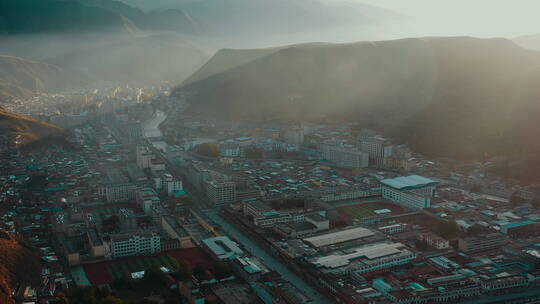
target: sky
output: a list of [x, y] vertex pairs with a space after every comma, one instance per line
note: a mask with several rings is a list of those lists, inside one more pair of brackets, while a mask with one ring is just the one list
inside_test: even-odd
[[540, 0], [352, 0], [359, 2], [389, 9], [408, 17], [409, 21], [407, 27], [402, 29], [411, 32], [405, 34], [422, 35], [464, 35], [484, 37], [513, 37], [540, 33]]

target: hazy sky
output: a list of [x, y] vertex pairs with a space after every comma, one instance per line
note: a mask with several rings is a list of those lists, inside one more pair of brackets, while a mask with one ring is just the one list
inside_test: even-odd
[[510, 37], [540, 33], [540, 0], [354, 0], [359, 2], [387, 8], [410, 17], [410, 23], [406, 30], [422, 35], [463, 35], [486, 36], [503, 36]]

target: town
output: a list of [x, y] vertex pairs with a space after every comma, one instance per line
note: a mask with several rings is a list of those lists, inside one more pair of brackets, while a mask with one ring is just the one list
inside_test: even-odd
[[21, 303], [56, 303], [68, 295], [78, 303], [90, 303], [88, 298], [112, 295], [131, 303], [450, 303], [531, 303], [540, 299], [540, 185], [527, 185], [496, 175], [490, 168], [505, 160], [494, 158], [473, 162], [433, 159], [415, 152], [397, 138], [389, 138], [346, 121], [253, 124], [216, 122], [191, 114], [181, 114], [181, 121], [169, 121], [171, 108], [181, 112], [183, 99], [170, 95], [169, 85], [158, 87], [93, 89], [70, 94], [39, 95], [30, 102], [14, 102], [10, 109], [72, 130], [63, 143], [54, 143], [29, 151], [17, 149], [17, 139], [0, 134], [1, 228], [4, 234], [22, 239], [38, 253], [41, 264], [40, 284], [19, 287], [13, 296]]

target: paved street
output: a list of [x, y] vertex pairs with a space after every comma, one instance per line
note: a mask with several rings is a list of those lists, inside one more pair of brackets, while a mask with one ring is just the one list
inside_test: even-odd
[[217, 210], [209, 210], [205, 213], [211, 220], [220, 225], [222, 229], [239, 242], [255, 256], [259, 258], [270, 268], [281, 274], [283, 278], [289, 281], [300, 290], [313, 299], [313, 303], [317, 303], [321, 304], [326, 303], [330, 303], [325, 297], [318, 292], [301, 278], [288, 269], [288, 268], [273, 257], [260, 247], [248, 237], [243, 234], [219, 215]]

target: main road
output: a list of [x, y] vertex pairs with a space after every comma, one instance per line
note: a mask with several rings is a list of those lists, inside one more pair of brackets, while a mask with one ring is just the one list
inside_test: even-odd
[[[219, 211], [215, 209], [209, 209], [204, 212], [213, 222], [220, 226], [221, 230], [235, 239], [251, 252], [255, 256], [263, 261], [266, 266], [280, 274], [284, 278], [305, 294], [312, 299], [314, 304], [322, 304], [331, 303], [325, 297], [310, 285], [275, 258], [269, 254], [247, 236], [238, 230], [219, 214]], [[143, 136], [148, 139], [155, 137], [161, 137], [162, 133], [159, 129], [159, 124], [165, 120], [167, 115], [158, 109], [155, 114], [150, 120], [143, 122]], [[166, 162], [166, 158], [162, 157]]]
[[291, 271], [288, 267], [284, 265], [275, 258], [269, 254], [247, 236], [241, 232], [232, 225], [224, 218], [220, 215], [218, 210], [214, 209], [205, 210], [205, 214], [215, 223], [220, 226], [221, 230], [234, 238], [250, 251], [252, 255], [262, 260], [267, 267], [279, 273], [282, 277], [290, 282], [297, 288], [313, 300], [313, 303], [321, 304], [330, 303], [324, 296], [307, 283], [300, 277]]

